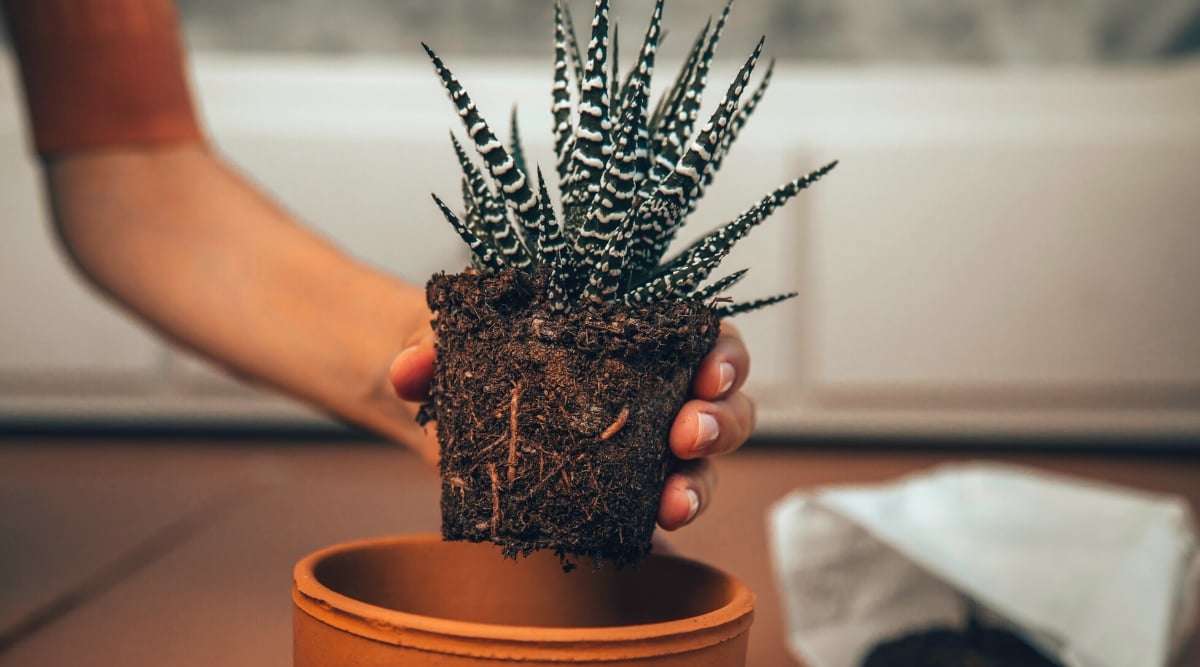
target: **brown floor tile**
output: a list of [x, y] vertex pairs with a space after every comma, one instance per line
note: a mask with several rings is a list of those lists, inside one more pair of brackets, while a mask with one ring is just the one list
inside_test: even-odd
[[[155, 555], [117, 585], [89, 599], [0, 656], [0, 667], [24, 665], [290, 665], [290, 570], [295, 561], [308, 552], [336, 542], [385, 534], [433, 532], [438, 530], [437, 481], [433, 472], [406, 452], [361, 443], [259, 447], [108, 447], [88, 453], [79, 447], [34, 452], [20, 448], [0, 449], [0, 516], [25, 543], [26, 558], [45, 559], [40, 569], [27, 569], [48, 582], [59, 571], [78, 577], [87, 556], [119, 557], [120, 545], [133, 543], [216, 500], [226, 499], [225, 513], [210, 523], [196, 522], [187, 538]], [[1159, 457], [1089, 454], [984, 454], [882, 450], [824, 451], [752, 449], [717, 461], [720, 481], [710, 509], [694, 526], [672, 535], [672, 544], [683, 553], [739, 575], [758, 593], [759, 602], [751, 637], [749, 665], [771, 667], [794, 664], [785, 650], [782, 617], [767, 550], [766, 512], [770, 504], [797, 488], [828, 484], [880, 481], [943, 462], [974, 459], [1001, 460], [1188, 497], [1194, 508], [1200, 507], [1200, 458], [1193, 456]], [[26, 516], [18, 504], [40, 507]], [[1200, 663], [1192, 652], [1181, 665]], [[81, 557], [61, 556], [75, 550]]]
[[236, 463], [221, 454], [186, 457], [164, 448], [93, 446], [64, 446], [41, 443], [27, 446], [0, 445], [0, 583], [0, 646], [28, 630], [40, 615], [68, 605], [106, 585], [162, 548], [194, 531], [236, 497], [248, 484], [244, 453]]
[[[191, 665], [290, 665], [290, 595], [291, 567], [303, 554], [335, 542], [389, 533], [435, 532], [438, 528], [436, 476], [415, 457], [398, 449], [329, 446], [324, 448], [273, 449], [266, 455], [250, 450], [236, 453], [250, 466], [267, 469], [246, 502], [106, 591], [85, 602], [0, 656], [0, 665], [112, 665], [163, 664], [184, 667]], [[191, 452], [180, 448], [175, 455], [186, 458]]]

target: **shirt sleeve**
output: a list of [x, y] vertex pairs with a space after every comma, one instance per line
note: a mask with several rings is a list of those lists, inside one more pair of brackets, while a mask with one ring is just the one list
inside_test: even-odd
[[43, 156], [119, 145], [203, 142], [204, 137], [195, 112], [187, 79], [176, 11], [169, 0], [0, 0], [18, 60], [35, 149]]

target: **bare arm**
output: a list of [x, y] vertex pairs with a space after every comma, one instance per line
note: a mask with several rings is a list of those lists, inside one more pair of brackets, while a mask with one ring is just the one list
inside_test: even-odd
[[292, 218], [202, 145], [193, 144], [123, 147], [64, 154], [46, 161], [47, 187], [59, 236], [81, 270], [95, 285], [166, 335], [244, 377], [282, 389], [331, 414], [382, 433], [433, 457], [433, 446], [413, 420], [415, 405], [396, 400], [387, 377], [388, 364], [407, 341], [429, 327], [422, 291], [356, 262]]
[[413, 420], [415, 406], [395, 400], [386, 377], [390, 360], [408, 339], [429, 326], [421, 291], [352, 260], [316, 234], [307, 230], [211, 151], [194, 110], [175, 8], [170, 0], [0, 0], [20, 68], [34, 147], [41, 158], [56, 229], [84, 277], [149, 325], [241, 376], [281, 389], [327, 412], [376, 431], [432, 455], [433, 449]]

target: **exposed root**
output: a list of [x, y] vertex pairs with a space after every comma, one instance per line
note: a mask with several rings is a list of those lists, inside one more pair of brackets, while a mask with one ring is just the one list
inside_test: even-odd
[[510, 483], [515, 480], [516, 468], [518, 453], [518, 419], [520, 399], [522, 391], [522, 386], [518, 383], [512, 390], [510, 406], [510, 427], [509, 448], [507, 466], [507, 479]]
[[566, 474], [564, 468], [566, 462], [560, 462], [554, 470], [547, 475], [541, 476], [540, 481], [527, 492], [526, 497], [532, 497], [543, 488], [551, 480], [555, 477], [556, 473], [562, 472], [562, 477], [565, 484], [566, 478]]
[[468, 486], [464, 479], [458, 476], [450, 476], [447, 480], [451, 486], [458, 490], [460, 499], [460, 502], [465, 502], [465, 496]]
[[499, 480], [495, 464], [489, 462], [488, 471], [492, 485], [492, 515], [490, 521], [490, 529], [492, 538], [497, 537], [497, 530], [501, 512], [499, 492]]
[[600, 436], [600, 441], [605, 441], [612, 437], [622, 429], [627, 422], [630, 413], [628, 405], [621, 410], [616, 419]]

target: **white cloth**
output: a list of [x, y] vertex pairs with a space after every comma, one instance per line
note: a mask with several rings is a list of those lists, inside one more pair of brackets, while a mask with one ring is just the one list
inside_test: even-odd
[[1132, 491], [1010, 466], [971, 464], [940, 467], [879, 486], [844, 486], [794, 492], [774, 505], [769, 515], [772, 555], [787, 618], [790, 649], [810, 667], [857, 667], [876, 642], [933, 626], [963, 627], [973, 608], [1016, 630], [1046, 654], [1070, 667], [1164, 667], [1189, 634], [1195, 620], [1197, 584], [1200, 580], [1200, 550], [1188, 506], [1183, 499]]

